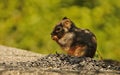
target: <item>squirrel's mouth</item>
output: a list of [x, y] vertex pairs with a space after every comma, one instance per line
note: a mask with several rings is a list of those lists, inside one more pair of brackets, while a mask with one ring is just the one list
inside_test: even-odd
[[52, 38], [52, 39], [56, 41], [59, 39], [56, 35], [50, 37]]

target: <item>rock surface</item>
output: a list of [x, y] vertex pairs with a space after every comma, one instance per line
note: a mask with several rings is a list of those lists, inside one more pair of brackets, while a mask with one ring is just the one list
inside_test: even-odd
[[113, 75], [119, 75], [120, 73], [120, 63], [116, 61], [110, 60], [106, 60], [102, 61], [93, 59], [88, 57], [75, 57], [63, 54], [57, 54], [43, 55], [35, 53], [34, 53], [27, 51], [15, 48], [8, 47], [2, 46], [0, 46], [0, 75], [33, 75], [84, 75], [88, 74], [91, 75], [96, 74], [101, 75], [106, 74]]

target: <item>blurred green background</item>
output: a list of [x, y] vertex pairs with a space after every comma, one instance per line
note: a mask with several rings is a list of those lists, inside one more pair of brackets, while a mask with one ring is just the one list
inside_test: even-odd
[[[87, 28], [94, 32], [97, 38], [98, 46], [97, 50], [100, 52], [102, 57], [106, 59], [111, 59], [118, 60], [120, 61], [120, 12], [120, 0], [0, 0], [0, 44], [2, 45], [20, 48], [39, 53], [46, 54], [56, 53], [56, 51], [59, 53], [63, 53], [63, 52], [57, 44], [52, 40], [51, 39], [50, 34], [54, 26], [65, 16], [66, 16], [72, 20], [79, 28]], [[97, 52], [96, 55], [96, 59], [98, 55], [98, 53]]]

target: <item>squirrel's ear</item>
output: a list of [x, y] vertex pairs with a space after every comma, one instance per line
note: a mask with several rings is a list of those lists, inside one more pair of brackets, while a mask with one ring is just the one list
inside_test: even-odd
[[70, 27], [71, 29], [71, 26], [72, 22], [69, 18], [65, 17], [62, 19], [63, 25], [63, 26], [69, 29]]
[[63, 21], [65, 19], [69, 19], [66, 17], [67, 16], [63, 17]]
[[71, 28], [71, 25], [72, 23], [70, 19], [66, 19], [65, 21], [64, 19], [64, 26], [67, 28]]

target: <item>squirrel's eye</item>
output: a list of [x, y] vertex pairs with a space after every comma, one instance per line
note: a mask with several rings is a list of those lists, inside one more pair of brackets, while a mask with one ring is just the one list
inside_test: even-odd
[[57, 33], [58, 32], [62, 31], [62, 26], [61, 28], [60, 26], [56, 28]]

